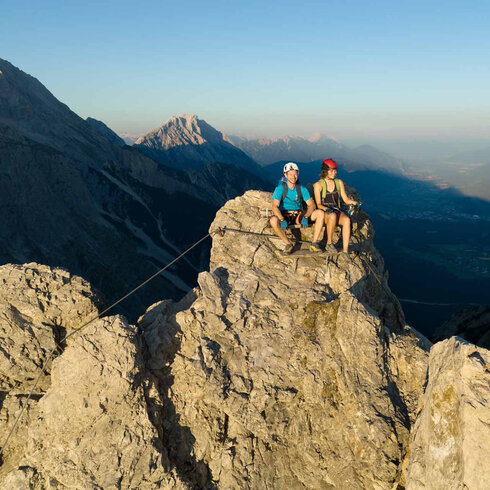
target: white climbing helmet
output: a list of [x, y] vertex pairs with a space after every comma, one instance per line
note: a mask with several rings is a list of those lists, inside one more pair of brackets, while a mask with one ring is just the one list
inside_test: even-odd
[[285, 164], [283, 169], [283, 173], [286, 173], [291, 170], [296, 170], [299, 174], [299, 169], [296, 163], [292, 162], [289, 162]]

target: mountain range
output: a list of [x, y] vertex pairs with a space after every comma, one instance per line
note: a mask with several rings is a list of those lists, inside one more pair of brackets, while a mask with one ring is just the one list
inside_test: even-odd
[[[0, 263], [34, 261], [65, 268], [88, 279], [112, 301], [155, 272], [206, 233], [216, 210], [225, 202], [251, 189], [271, 190], [281, 175], [284, 161], [299, 161], [301, 181], [305, 183], [317, 181], [322, 157], [337, 157], [341, 166], [339, 175], [349, 185], [356, 187], [377, 228], [377, 242], [390, 268], [392, 285], [396, 293], [412, 302], [407, 304], [408, 317], [417, 327], [428, 319], [422, 330], [429, 333], [453, 312], [471, 303], [484, 303], [490, 273], [487, 260], [489, 205], [484, 201], [466, 198], [452, 189], [442, 190], [434, 184], [406, 178], [407, 170], [403, 162], [368, 145], [352, 149], [327, 136], [251, 141], [246, 154], [246, 141], [226, 136], [195, 115], [175, 116], [131, 146], [124, 145], [104, 123], [91, 118], [85, 121], [56, 99], [39, 81], [0, 59], [0, 204], [4, 212], [0, 228]], [[173, 298], [179, 297], [196, 283], [197, 272], [207, 266], [209, 249], [205, 247], [190, 254], [188, 260], [172, 268], [120, 309], [130, 316], [163, 295]], [[424, 302], [454, 303], [451, 313], [445, 306], [437, 318], [428, 313]], [[436, 279], [433, 288], [430, 282], [417, 283], [428, 272]], [[271, 163], [260, 154], [284, 159]], [[264, 165], [260, 166], [252, 159], [253, 154]]]
[[[0, 263], [24, 263], [33, 261], [63, 267], [88, 279], [105, 294], [110, 303], [166, 264], [188, 246], [206, 233], [213, 216], [220, 205], [251, 187], [262, 188], [268, 184], [245, 170], [227, 162], [202, 161], [200, 169], [179, 170], [165, 166], [149, 158], [136, 148], [121, 145], [102, 123], [83, 120], [57, 99], [37, 80], [6, 61], [0, 59], [0, 203], [3, 213], [0, 229]], [[202, 248], [177, 266], [171, 268], [120, 309], [127, 314], [141, 310], [141, 303], [148, 304], [165, 294], [170, 297], [179, 297], [194, 285], [197, 273], [207, 262], [206, 248]]]
[[326, 158], [337, 158], [346, 171], [367, 170], [382, 170], [403, 175], [405, 168], [402, 160], [380, 151], [369, 145], [365, 145], [352, 149], [333, 138], [320, 134], [316, 134], [308, 138], [293, 136], [271, 139], [248, 139], [236, 136], [230, 136], [231, 141], [256, 161], [264, 166], [270, 165], [277, 162], [291, 161], [304, 163], [321, 161]]

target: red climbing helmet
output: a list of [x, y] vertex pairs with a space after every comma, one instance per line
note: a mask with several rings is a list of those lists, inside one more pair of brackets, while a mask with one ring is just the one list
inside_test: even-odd
[[337, 169], [337, 165], [335, 161], [332, 159], [325, 159], [322, 163], [322, 169], [328, 170], [329, 169]]

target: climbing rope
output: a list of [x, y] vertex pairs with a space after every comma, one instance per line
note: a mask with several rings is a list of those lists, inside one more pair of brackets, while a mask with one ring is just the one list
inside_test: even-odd
[[67, 340], [71, 337], [85, 328], [90, 324], [96, 320], [126, 299], [147, 284], [175, 263], [212, 234], [208, 233], [192, 245], [177, 257], [169, 263], [111, 305], [63, 338], [52, 348], [42, 366], [31, 390], [21, 410], [7, 436], [0, 450], [0, 458], [21, 418], [37, 386], [42, 375], [47, 367], [59, 345], [63, 344]]
[[375, 271], [371, 266], [367, 260], [365, 259], [361, 253], [358, 253], [359, 258], [363, 261], [370, 270], [381, 286], [382, 284], [383, 288], [384, 286], [381, 280], [378, 276], [378, 275]]

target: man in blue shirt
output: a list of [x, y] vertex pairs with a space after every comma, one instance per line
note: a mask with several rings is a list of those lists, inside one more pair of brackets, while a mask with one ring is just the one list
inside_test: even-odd
[[[297, 185], [299, 172], [298, 166], [292, 162], [288, 162], [283, 169], [284, 177], [275, 190], [272, 197], [272, 211], [274, 215], [270, 220], [270, 225], [275, 233], [285, 244], [284, 254], [292, 253], [293, 245], [287, 236], [285, 230], [288, 224], [302, 224], [307, 227], [307, 219], [309, 218], [315, 223], [314, 227], [313, 242], [309, 248], [316, 253], [321, 251], [318, 241], [323, 226], [325, 213], [321, 210], [315, 208], [314, 201], [306, 187]], [[306, 212], [303, 211], [301, 204], [303, 200], [307, 206]], [[283, 199], [284, 187], [283, 181], [287, 186], [287, 192]], [[299, 196], [297, 187], [301, 187], [301, 196]]]

